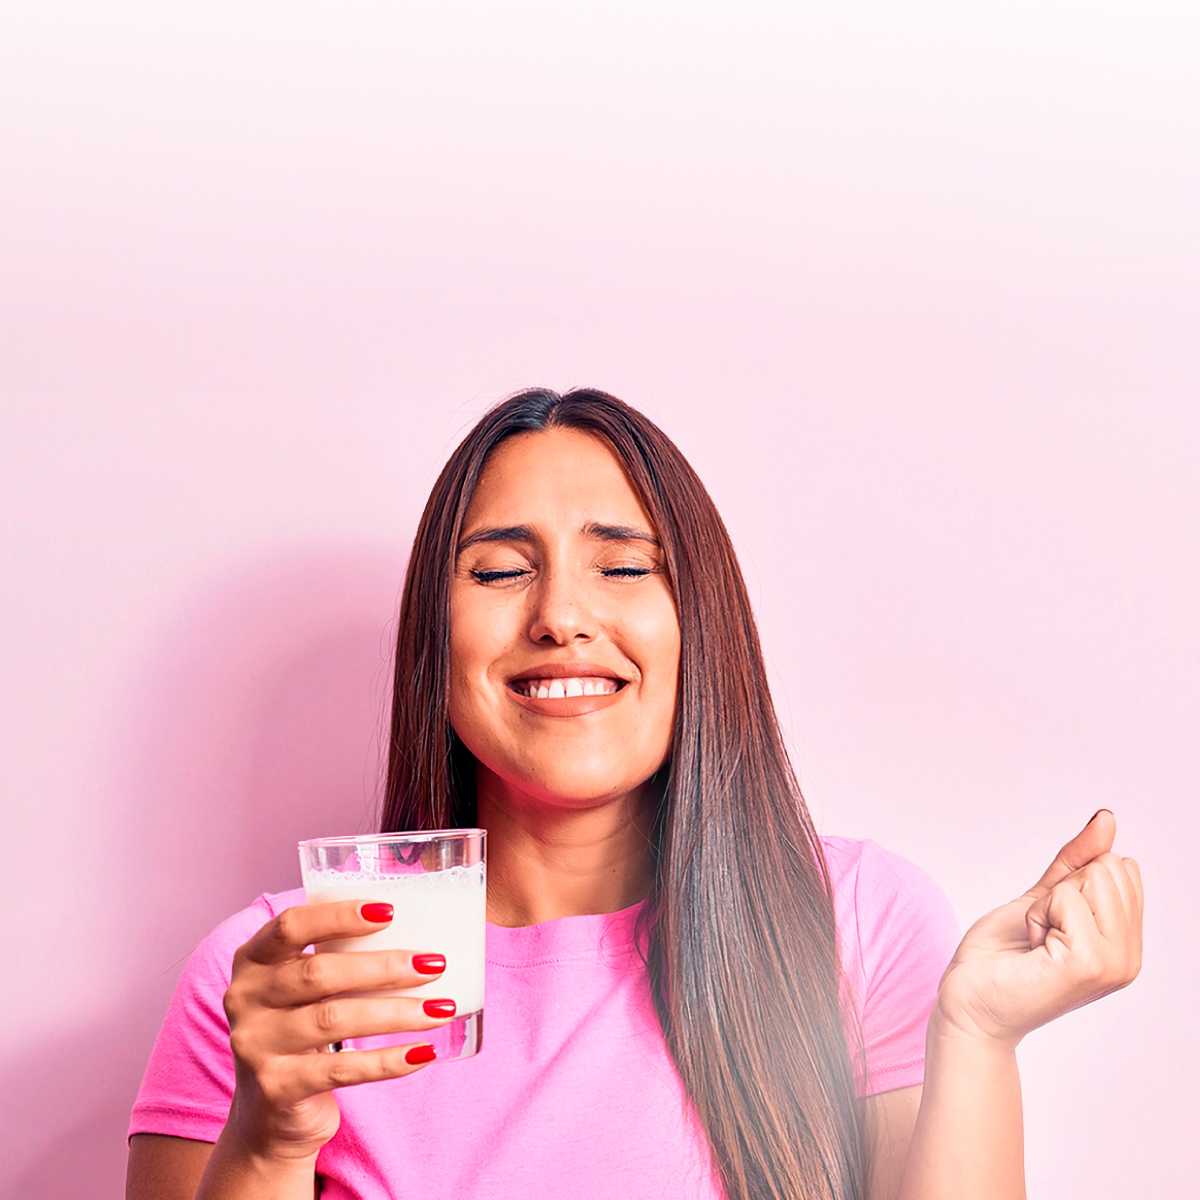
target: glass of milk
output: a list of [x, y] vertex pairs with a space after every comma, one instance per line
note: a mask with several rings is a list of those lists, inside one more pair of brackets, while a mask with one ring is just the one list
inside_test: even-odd
[[444, 954], [447, 968], [440, 977], [422, 985], [399, 990], [394, 994], [455, 1000], [457, 1017], [442, 1027], [419, 1033], [408, 1032], [347, 1040], [330, 1049], [368, 1049], [417, 1041], [431, 1041], [441, 1062], [476, 1055], [482, 1043], [486, 877], [485, 830], [470, 828], [314, 839], [299, 842], [302, 877], [309, 904], [340, 900], [381, 901], [394, 905], [394, 918], [387, 927], [366, 936], [326, 942], [314, 947], [319, 952], [355, 952], [390, 949]]

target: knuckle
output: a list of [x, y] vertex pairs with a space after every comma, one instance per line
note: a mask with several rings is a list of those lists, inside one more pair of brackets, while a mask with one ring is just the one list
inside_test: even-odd
[[277, 938], [289, 944], [296, 944], [299, 936], [297, 912], [296, 908], [289, 908], [278, 914], [275, 920]]
[[222, 1005], [228, 1021], [232, 1024], [244, 1014], [248, 1006], [244, 988], [236, 978], [226, 990], [222, 998]]
[[244, 1063], [252, 1063], [256, 1057], [256, 1049], [255, 1040], [248, 1032], [241, 1028], [233, 1028], [230, 1033], [230, 1048], [235, 1059]]
[[327, 1077], [331, 1087], [341, 1087], [350, 1085], [358, 1081], [357, 1073], [352, 1062], [347, 1060], [341, 1055], [331, 1055], [327, 1070]]
[[301, 983], [304, 988], [316, 992], [321, 992], [328, 989], [330, 982], [330, 966], [327, 955], [312, 954], [304, 956], [301, 962], [299, 974]]
[[[313, 1014], [313, 1020], [317, 1031], [323, 1035], [329, 1035], [338, 1029], [343, 1013], [342, 1005], [338, 1001], [328, 1000], [314, 1007]], [[326, 1040], [337, 1040], [328, 1036]]]
[[285, 1075], [278, 1065], [271, 1063], [263, 1065], [256, 1075], [257, 1086], [264, 1097], [270, 1104], [277, 1105], [283, 1102], [287, 1095]]

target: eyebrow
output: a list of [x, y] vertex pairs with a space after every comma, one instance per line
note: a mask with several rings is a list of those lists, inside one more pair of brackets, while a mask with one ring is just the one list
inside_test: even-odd
[[[456, 552], [460, 554], [472, 546], [483, 543], [534, 543], [537, 539], [532, 528], [527, 525], [483, 527], [472, 532], [460, 541]], [[590, 522], [583, 526], [582, 532], [585, 536], [596, 540], [617, 542], [644, 541], [656, 547], [660, 546], [659, 539], [648, 531], [637, 527]]]
[[531, 527], [523, 525], [497, 527], [481, 527], [464, 538], [459, 543], [457, 552], [460, 554], [471, 546], [482, 543], [524, 542], [531, 543], [535, 540]]
[[584, 526], [583, 531], [586, 536], [600, 540], [621, 542], [638, 540], [647, 542], [656, 547], [660, 546], [659, 539], [648, 531], [632, 526], [602, 524], [593, 522]]

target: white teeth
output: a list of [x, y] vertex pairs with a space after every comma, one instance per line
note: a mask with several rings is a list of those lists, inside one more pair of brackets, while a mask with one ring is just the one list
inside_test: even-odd
[[530, 679], [516, 682], [513, 686], [518, 693], [529, 698], [544, 699], [611, 695], [619, 690], [619, 680], [605, 677], [569, 677], [542, 680]]

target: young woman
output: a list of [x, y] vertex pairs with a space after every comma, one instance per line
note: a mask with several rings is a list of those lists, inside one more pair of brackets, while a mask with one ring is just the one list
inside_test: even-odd
[[[448, 1018], [446, 1007], [370, 993], [427, 982], [442, 969], [439, 948], [311, 957], [304, 948], [321, 940], [371, 933], [387, 915], [351, 902], [303, 907], [301, 893], [265, 898], [217, 930], [198, 950], [180, 983], [134, 1112], [128, 1194], [133, 1200], [346, 1197], [728, 1197], [732, 1200], [1013, 1200], [1024, 1196], [1020, 1095], [1014, 1048], [1028, 1030], [1130, 981], [1139, 970], [1142, 893], [1136, 864], [1111, 853], [1115, 820], [1099, 812], [1027, 893], [978, 922], [959, 945], [944, 899], [917, 869], [871, 844], [816, 836], [783, 749], [745, 589], [724, 527], [703, 487], [674, 445], [646, 418], [604, 393], [531, 391], [493, 408], [454, 453], [431, 493], [410, 559], [398, 635], [385, 831], [479, 825], [489, 830], [488, 1044], [477, 1058], [427, 1071], [433, 1049], [420, 1035]], [[391, 1031], [412, 1031], [404, 1047], [333, 1055], [318, 1050], [332, 1041]]]

